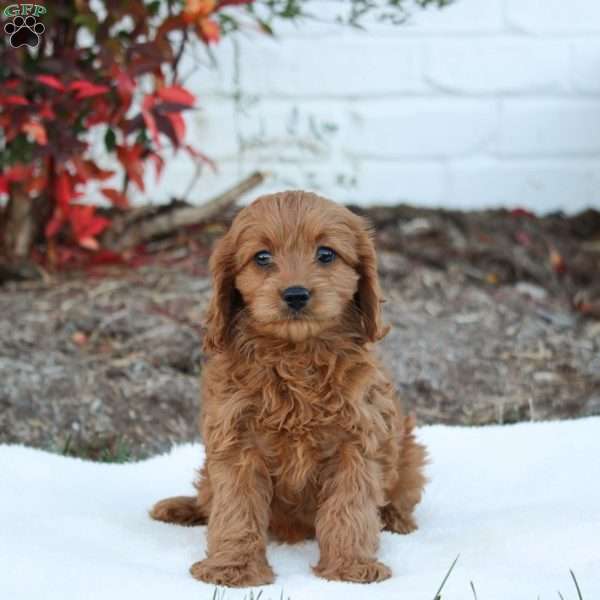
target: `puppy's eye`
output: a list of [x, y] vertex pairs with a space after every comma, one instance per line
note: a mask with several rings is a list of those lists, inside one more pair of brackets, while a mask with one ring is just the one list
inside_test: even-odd
[[316, 255], [317, 261], [324, 264], [331, 263], [335, 259], [336, 255], [335, 251], [328, 247], [318, 247]]
[[260, 266], [269, 266], [272, 262], [272, 256], [270, 252], [266, 250], [262, 250], [257, 253], [254, 257], [256, 264]]

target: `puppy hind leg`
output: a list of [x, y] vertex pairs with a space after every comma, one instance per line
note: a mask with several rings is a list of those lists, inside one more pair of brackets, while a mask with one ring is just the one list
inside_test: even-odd
[[207, 523], [212, 499], [212, 489], [205, 465], [199, 472], [197, 481], [193, 484], [197, 491], [197, 496], [180, 496], [168, 498], [156, 503], [150, 511], [151, 518], [159, 521], [187, 526], [204, 525]]
[[398, 466], [398, 479], [397, 483], [389, 495], [387, 505], [381, 508], [380, 513], [384, 530], [405, 534], [409, 533], [417, 529], [417, 525], [413, 515], [415, 506], [420, 502], [426, 479], [423, 471], [427, 460], [426, 448], [416, 441], [413, 431], [415, 423], [413, 417], [404, 417], [404, 432]]
[[206, 524], [208, 515], [203, 511], [198, 503], [198, 498], [194, 496], [178, 496], [162, 500], [155, 504], [150, 511], [150, 515], [154, 520], [186, 526], [190, 526]]

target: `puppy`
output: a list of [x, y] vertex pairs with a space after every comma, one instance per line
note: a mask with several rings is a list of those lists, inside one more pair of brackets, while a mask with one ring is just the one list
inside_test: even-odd
[[390, 569], [376, 559], [380, 529], [406, 534], [416, 529], [412, 511], [421, 498], [424, 482], [425, 449], [413, 438], [413, 420], [403, 416], [392, 385], [372, 352], [372, 344], [388, 333], [381, 323], [381, 297], [374, 246], [364, 220], [347, 209], [311, 193], [292, 191], [261, 197], [238, 214], [227, 234], [217, 244], [210, 262], [214, 289], [207, 316], [203, 350], [208, 358], [203, 370], [201, 427], [207, 456], [196, 484], [197, 496], [168, 498], [155, 505], [150, 514], [156, 520], [187, 525], [208, 524], [207, 557], [191, 566], [193, 577], [216, 585], [251, 586], [272, 583], [274, 575], [265, 555], [268, 534], [281, 541], [292, 543], [316, 536], [321, 556], [313, 572], [326, 579], [359, 582], [381, 581], [391, 576]]

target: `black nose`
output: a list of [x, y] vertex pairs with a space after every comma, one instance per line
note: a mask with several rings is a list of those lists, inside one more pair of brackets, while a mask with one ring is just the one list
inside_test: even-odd
[[294, 286], [288, 288], [283, 291], [282, 296], [284, 300], [291, 309], [298, 311], [304, 308], [310, 298], [310, 294], [309, 290], [303, 287]]

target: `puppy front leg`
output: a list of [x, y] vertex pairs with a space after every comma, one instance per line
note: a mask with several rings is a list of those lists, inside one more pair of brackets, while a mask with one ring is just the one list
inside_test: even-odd
[[391, 571], [387, 566], [376, 560], [381, 525], [379, 511], [383, 496], [378, 478], [380, 470], [377, 464], [363, 456], [358, 447], [349, 443], [341, 448], [338, 458], [332, 461], [323, 472], [323, 480], [318, 511], [316, 517], [316, 535], [319, 543], [320, 557], [319, 563], [313, 568], [316, 574], [327, 579], [365, 583], [384, 580], [391, 576]]
[[273, 572], [266, 559], [267, 532], [270, 518], [270, 506], [272, 494], [272, 487], [268, 471], [257, 451], [240, 451], [234, 458], [230, 454], [227, 459], [212, 460], [209, 464], [209, 471], [213, 493], [210, 515], [208, 521], [208, 531], [207, 558], [192, 565], [190, 572], [196, 578], [213, 584], [237, 587], [263, 585], [273, 582]]

